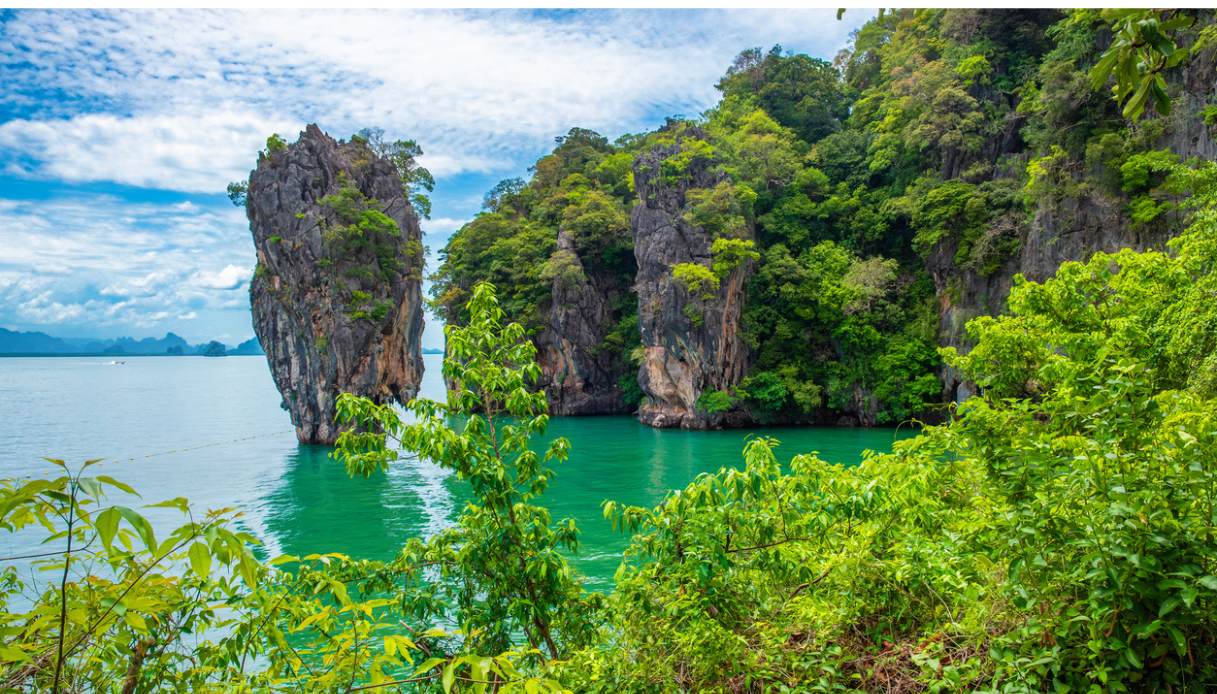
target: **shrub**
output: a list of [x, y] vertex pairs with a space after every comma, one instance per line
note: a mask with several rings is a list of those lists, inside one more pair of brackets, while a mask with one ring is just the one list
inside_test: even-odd
[[746, 262], [760, 260], [760, 254], [755, 249], [755, 241], [733, 238], [716, 238], [711, 244], [712, 264], [712, 273], [720, 279], [724, 279], [734, 270]]
[[276, 133], [269, 136], [266, 141], [266, 152], [270, 155], [284, 151], [287, 149], [287, 142], [283, 137]]
[[700, 394], [695, 404], [696, 408], [701, 411], [707, 413], [714, 414], [726, 412], [733, 407], [735, 400], [729, 392], [722, 390], [706, 390]]
[[713, 299], [720, 285], [720, 279], [711, 269], [697, 263], [679, 263], [672, 266], [672, 276], [677, 283], [690, 294], [698, 296], [704, 300]]

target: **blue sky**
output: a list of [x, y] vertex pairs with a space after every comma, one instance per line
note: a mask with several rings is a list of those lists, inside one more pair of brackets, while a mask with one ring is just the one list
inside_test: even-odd
[[[594, 129], [609, 137], [656, 128], [667, 115], [697, 115], [718, 100], [714, 84], [740, 49], [774, 45], [831, 59], [871, 12], [853, 9], [837, 22], [834, 10], [706, 11], [335, 11], [0, 11], [0, 260], [0, 326], [64, 336], [159, 336], [172, 330], [195, 342], [216, 338], [234, 344], [251, 336], [247, 289], [255, 258], [246, 220], [222, 193], [227, 182], [245, 178], [268, 134], [278, 131], [290, 140], [310, 121], [340, 138], [369, 125], [418, 141], [426, 153], [422, 161], [436, 175], [432, 219], [422, 224], [432, 263], [448, 236], [478, 211], [483, 192], [505, 177], [526, 176], [529, 165], [573, 125]], [[442, 331], [430, 320], [425, 345], [439, 346]]]

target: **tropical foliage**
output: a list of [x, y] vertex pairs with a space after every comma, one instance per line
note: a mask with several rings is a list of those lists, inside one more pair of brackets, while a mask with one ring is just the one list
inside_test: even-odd
[[[380, 563], [329, 555], [257, 561], [251, 536], [231, 529], [234, 513], [220, 510], [195, 518], [183, 498], [153, 505], [186, 514], [186, 523], [159, 540], [142, 512], [106, 498], [135, 491], [106, 475], [86, 476], [94, 461], [49, 480], [4, 483], [0, 519], [7, 531], [42, 532], [52, 550], [30, 559], [50, 570], [32, 584], [12, 567], [4, 573], [0, 651], [7, 686], [61, 691], [122, 685], [130, 689], [437, 687], [446, 690], [912, 691], [1208, 690], [1217, 680], [1217, 361], [1217, 166], [1173, 163], [1162, 186], [1187, 193], [1192, 224], [1168, 252], [1121, 251], [1066, 265], [1046, 283], [1018, 282], [1006, 316], [972, 321], [976, 347], [965, 355], [945, 349], [944, 358], [982, 388], [950, 420], [850, 468], [802, 454], [783, 470], [767, 437], [749, 442], [742, 466], [704, 475], [651, 509], [605, 503], [605, 517], [633, 537], [611, 595], [585, 592], [565, 557], [579, 548], [574, 523], [553, 520], [541, 502], [554, 463], [569, 455], [563, 438], [532, 446], [547, 424], [545, 399], [530, 386], [539, 373], [523, 326], [505, 321], [491, 286], [474, 285], [464, 326], [449, 326], [445, 376], [454, 387], [447, 404], [414, 400], [409, 422], [387, 407], [344, 395], [340, 415], [351, 426], [335, 453], [353, 474], [379, 474], [405, 452], [436, 460], [469, 485], [471, 500], [448, 531], [408, 542], [396, 560]], [[873, 264], [853, 273], [882, 283], [891, 269]], [[708, 408], [728, 406], [729, 393], [703, 396]]]
[[[506, 310], [539, 331], [557, 277], [571, 279], [572, 256], [555, 245], [566, 205], [585, 204], [591, 190], [605, 203], [590, 235], [610, 236], [612, 252], [590, 254], [598, 272], [616, 276], [628, 287], [635, 271], [624, 210], [635, 203], [629, 170], [636, 155], [657, 146], [678, 148], [661, 162], [662, 179], [675, 185], [695, 162], [722, 172], [714, 187], [687, 189], [684, 221], [706, 230], [717, 243], [750, 241], [754, 272], [748, 282], [743, 326], [750, 351], [749, 378], [737, 388], [735, 402], [761, 421], [851, 421], [870, 424], [943, 416], [937, 317], [943, 306], [962, 305], [952, 337], [960, 339], [965, 318], [1002, 308], [1000, 292], [989, 304], [960, 296], [967, 288], [986, 297], [991, 279], [1011, 276], [1026, 231], [1038, 214], [1048, 219], [1107, 199], [1148, 236], [1161, 237], [1164, 202], [1150, 200], [1122, 174], [1127, 163], [1155, 150], [1173, 102], [1184, 102], [1188, 118], [1199, 118], [1179, 80], [1180, 72], [1211, 64], [1212, 18], [1190, 10], [1059, 11], [903, 10], [884, 12], [861, 28], [835, 64], [775, 49], [743, 51], [718, 84], [722, 101], [696, 120], [671, 120], [658, 131], [614, 142], [576, 128], [536, 165], [531, 182], [506, 181], [488, 195], [486, 212], [455, 234], [442, 255], [433, 295], [449, 320], [459, 319], [459, 309], [477, 280], [501, 286]], [[699, 300], [717, 290], [712, 278], [689, 263], [672, 268], [675, 279], [691, 289], [686, 312], [696, 324]], [[739, 258], [740, 247], [722, 247], [732, 255], [713, 254], [718, 277]], [[623, 379], [629, 377], [633, 340], [622, 348]]]
[[[566, 559], [579, 548], [575, 524], [551, 518], [542, 498], [568, 443], [543, 439], [549, 418], [529, 333], [556, 269], [558, 232], [609, 273], [629, 245], [623, 222], [632, 138], [615, 143], [574, 130], [525, 182], [505, 181], [487, 197], [486, 210], [449, 245], [438, 302], [458, 314], [447, 328], [447, 402], [413, 400], [408, 415], [349, 395], [339, 400], [344, 432], [334, 455], [355, 475], [382, 474], [404, 454], [422, 456], [454, 472], [470, 496], [448, 530], [409, 542], [387, 563], [326, 554], [268, 559], [231, 508], [196, 513], [184, 498], [148, 503], [93, 462], [49, 461], [47, 478], [0, 481], [0, 531], [46, 549], [0, 558], [0, 688], [33, 691], [363, 691], [380, 689], [462, 691], [1212, 691], [1217, 677], [1217, 165], [1162, 153], [1106, 99], [1070, 91], [1081, 67], [1109, 59], [1124, 112], [1138, 98], [1162, 115], [1154, 85], [1183, 45], [1204, 45], [1208, 34], [1156, 11], [1115, 15], [1110, 47], [1098, 53], [1099, 13], [1009, 15], [903, 10], [884, 14], [862, 29], [844, 66], [852, 110], [836, 107], [823, 65], [778, 53], [745, 55], [724, 81], [724, 101], [698, 128], [680, 124], [690, 157], [675, 160], [671, 174], [701, 157], [714, 157], [727, 177], [688, 210], [719, 229], [716, 259], [683, 272], [691, 283], [719, 279], [715, 264], [757, 263], [751, 289], [782, 309], [754, 339], [758, 365], [736, 392], [708, 391], [697, 402], [709, 412], [744, 405], [777, 414], [827, 407], [896, 418], [923, 408], [936, 385], [930, 372], [941, 358], [980, 391], [920, 434], [849, 468], [803, 454], [781, 467], [768, 436], [749, 441], [742, 465], [700, 476], [650, 509], [605, 502], [604, 518], [632, 537], [610, 594], [587, 592]], [[1005, 315], [970, 320], [971, 349], [933, 351], [931, 291], [918, 253], [981, 272], [1009, 249], [986, 234], [1029, 186], [1041, 198], [1077, 196], [1080, 186], [1126, 195], [1137, 223], [1186, 226], [1166, 249], [1095, 254], [1039, 283], [1016, 277]], [[1040, 154], [1019, 186], [973, 175], [985, 133], [1016, 107], [976, 88], [1014, 95], [1028, 119], [1023, 135]], [[340, 194], [333, 200], [342, 244], [380, 224], [359, 198]], [[739, 217], [758, 226], [753, 246], [734, 233]], [[812, 326], [841, 348], [824, 362]], [[507, 281], [502, 295], [478, 277], [487, 267]], [[1090, 161], [1103, 175], [1081, 178], [1076, 162]], [[1048, 25], [1052, 44], [1026, 40]]]

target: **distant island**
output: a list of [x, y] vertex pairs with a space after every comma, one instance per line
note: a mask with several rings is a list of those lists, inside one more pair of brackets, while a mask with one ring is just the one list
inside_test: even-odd
[[257, 339], [251, 338], [231, 348], [221, 342], [213, 340], [202, 344], [192, 344], [170, 331], [162, 338], [148, 338], [136, 339], [131, 337], [107, 338], [68, 338], [56, 337], [40, 332], [21, 332], [0, 328], [0, 356], [86, 356], [93, 355], [116, 356], [214, 356], [263, 355], [263, 351]]

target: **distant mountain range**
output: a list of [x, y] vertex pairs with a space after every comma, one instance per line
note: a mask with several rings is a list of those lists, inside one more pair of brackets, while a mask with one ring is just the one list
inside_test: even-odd
[[66, 338], [54, 337], [42, 332], [19, 332], [0, 328], [0, 355], [68, 355], [189, 356], [260, 355], [264, 353], [256, 337], [231, 348], [217, 341], [193, 345], [171, 331], [162, 338], [151, 338], [135, 339], [127, 336], [114, 339], [92, 338]]

